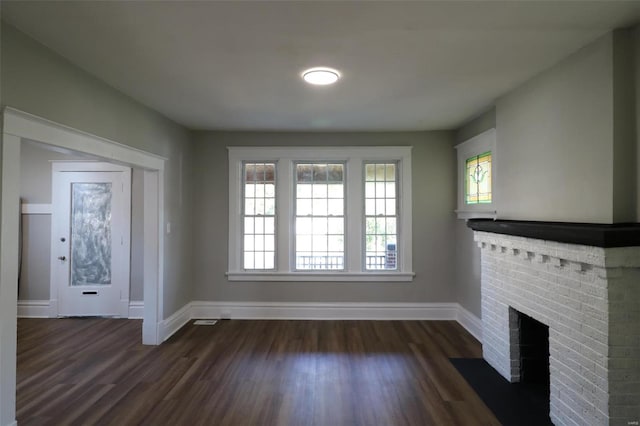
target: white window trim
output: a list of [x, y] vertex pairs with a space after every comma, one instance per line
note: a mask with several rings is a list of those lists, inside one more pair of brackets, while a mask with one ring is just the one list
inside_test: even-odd
[[[415, 275], [412, 266], [412, 217], [411, 176], [411, 146], [386, 147], [362, 147], [228, 147], [229, 169], [229, 208], [228, 271], [226, 275], [230, 281], [340, 281], [405, 282], [412, 281]], [[345, 188], [346, 199], [345, 224], [345, 271], [295, 271], [292, 235], [294, 231], [293, 219], [293, 164], [297, 161], [316, 161], [343, 161], [347, 165]], [[397, 271], [365, 270], [363, 253], [364, 235], [364, 202], [363, 165], [364, 161], [397, 161], [399, 169], [399, 190], [400, 223], [398, 237], [399, 244], [398, 251], [399, 262]], [[245, 271], [242, 267], [242, 221], [242, 162], [276, 162], [276, 271]]]
[[[455, 211], [459, 219], [484, 218], [497, 219], [497, 212], [495, 206], [496, 197], [495, 186], [497, 165], [496, 156], [496, 129], [492, 128], [470, 139], [455, 146], [457, 153], [458, 208]], [[492, 187], [492, 202], [481, 204], [465, 204], [465, 185], [466, 159], [486, 152], [491, 151], [492, 157], [491, 161]]]

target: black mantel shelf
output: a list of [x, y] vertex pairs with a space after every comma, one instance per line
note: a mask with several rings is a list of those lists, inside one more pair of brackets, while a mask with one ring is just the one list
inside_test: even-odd
[[549, 222], [502, 220], [481, 219], [469, 219], [466, 225], [475, 231], [480, 231], [517, 236], [560, 242], [606, 248], [640, 246], [640, 223], [608, 224]]

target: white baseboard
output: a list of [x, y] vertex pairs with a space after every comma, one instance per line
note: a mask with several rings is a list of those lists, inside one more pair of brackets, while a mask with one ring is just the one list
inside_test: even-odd
[[461, 325], [482, 344], [482, 320], [458, 304], [457, 314], [456, 318], [457, 322]]
[[456, 320], [457, 303], [303, 303], [271, 302], [227, 302], [193, 301], [191, 305], [191, 312], [192, 318], [209, 319], [227, 318], [232, 319], [269, 319], [312, 320]]
[[184, 326], [188, 322], [192, 319], [191, 310], [191, 306], [193, 302], [190, 302], [177, 311], [168, 318], [160, 322], [158, 332], [159, 342], [164, 342], [170, 337]]
[[[455, 320], [482, 343], [482, 321], [457, 303], [312, 303], [278, 302], [230, 302], [192, 301], [160, 323], [159, 332], [160, 341], [165, 341], [192, 319], [243, 319], [304, 320]], [[18, 300], [18, 318], [47, 318], [51, 316], [51, 302], [46, 300]], [[143, 318], [144, 308], [144, 301], [130, 301], [129, 306], [129, 318]]]
[[129, 303], [128, 318], [131, 319], [143, 319], [144, 313], [144, 301], [130, 301]]
[[[56, 301], [46, 300], [18, 300], [17, 304], [18, 314], [17, 313], [18, 318], [48, 318], [57, 317], [57, 315], [53, 314], [53, 311], [56, 306]], [[142, 319], [144, 312], [144, 301], [130, 301], [128, 304], [128, 319]]]
[[17, 305], [17, 314], [18, 318], [47, 318], [51, 317], [51, 304], [49, 300], [18, 300]]

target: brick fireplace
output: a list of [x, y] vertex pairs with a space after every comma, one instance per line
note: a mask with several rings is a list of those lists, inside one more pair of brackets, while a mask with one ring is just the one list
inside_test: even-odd
[[482, 254], [482, 294], [483, 358], [511, 383], [521, 381], [518, 312], [528, 316], [548, 327], [550, 419], [557, 425], [637, 425], [640, 418], [640, 228], [636, 226], [557, 224], [529, 222], [469, 220]]

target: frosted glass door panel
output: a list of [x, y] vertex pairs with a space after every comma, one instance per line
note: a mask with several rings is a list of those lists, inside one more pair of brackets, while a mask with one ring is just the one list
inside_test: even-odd
[[71, 243], [71, 286], [94, 285], [110, 285], [112, 273], [111, 268], [112, 247], [111, 218], [112, 183], [72, 183]]

